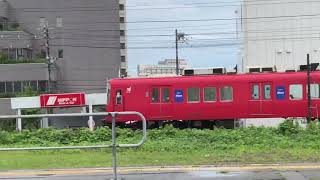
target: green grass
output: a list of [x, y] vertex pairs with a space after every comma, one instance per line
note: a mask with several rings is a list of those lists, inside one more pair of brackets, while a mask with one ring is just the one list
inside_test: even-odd
[[[208, 152], [204, 151], [180, 153], [176, 152], [145, 152], [137, 150], [127, 150], [118, 152], [118, 162], [120, 166], [160, 166], [183, 165], [232, 165], [239, 164], [262, 163], [276, 163], [309, 162], [320, 162], [320, 155], [319, 151], [312, 149], [300, 150], [292, 149], [290, 150], [258, 151], [237, 152], [235, 151], [228, 152], [216, 151]], [[62, 151], [29, 152], [5, 152], [0, 153], [0, 170], [21, 169], [37, 169], [60, 168], [100, 167], [110, 167], [112, 160], [111, 152], [106, 150], [102, 151], [97, 150], [89, 151], [66, 150]]]
[[[221, 164], [226, 165], [260, 163], [281, 163], [304, 162], [320, 162], [320, 129], [319, 124], [312, 124], [308, 129], [303, 129], [292, 123], [286, 123], [277, 128], [253, 128], [229, 130], [224, 129], [208, 130], [202, 130], [190, 129], [180, 130], [169, 127], [148, 131], [148, 142], [139, 148], [118, 150], [118, 160], [120, 166], [160, 166], [183, 165], [217, 165]], [[109, 148], [108, 150], [74, 150], [52, 151], [12, 152], [0, 152], [0, 170], [17, 169], [37, 169], [60, 168], [97, 167], [110, 167], [112, 160], [111, 152]], [[70, 130], [62, 130], [44, 129], [36, 131], [26, 131], [20, 134], [16, 133], [0, 132], [0, 142], [3, 147], [15, 147], [81, 145], [104, 144], [110, 144], [111, 131], [107, 128], [101, 128], [92, 133], [86, 129]], [[119, 143], [137, 143], [141, 137], [141, 131], [134, 131], [127, 129], [118, 129], [117, 137]]]

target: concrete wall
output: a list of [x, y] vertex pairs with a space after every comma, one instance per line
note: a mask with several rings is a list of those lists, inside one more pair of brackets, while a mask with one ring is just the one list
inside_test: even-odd
[[1, 49], [14, 48], [31, 48], [33, 43], [34, 36], [30, 34], [23, 31], [0, 31], [0, 45]]
[[[15, 81], [17, 80], [22, 81], [43, 80], [47, 80], [48, 78], [47, 64], [40, 64], [42, 63], [36, 64], [1, 64], [0, 67], [0, 81], [4, 82], [5, 81]], [[53, 75], [53, 80], [55, 80], [55, 78]]]
[[260, 118], [258, 119], [241, 119], [239, 122], [240, 127], [252, 127], [250, 126], [257, 127], [276, 127], [280, 125], [286, 119], [278, 118], [272, 118], [264, 119]]
[[15, 110], [12, 110], [11, 107], [11, 102], [10, 98], [6, 98], [8, 99], [0, 99], [0, 114], [3, 115], [14, 115], [16, 114]]
[[242, 25], [244, 44], [242, 55], [243, 57], [244, 67], [260, 66], [265, 67], [272, 67], [276, 65], [278, 71], [284, 71], [290, 69], [296, 69], [300, 65], [306, 64], [307, 53], [311, 53], [311, 62], [320, 62], [320, 41], [319, 37], [320, 25], [320, 20], [318, 16], [312, 16], [318, 13], [320, 6], [320, 2], [306, 2], [298, 0], [293, 0], [289, 3], [284, 0], [283, 1], [271, 2], [267, 0], [257, 2], [243, 1], [242, 16]]

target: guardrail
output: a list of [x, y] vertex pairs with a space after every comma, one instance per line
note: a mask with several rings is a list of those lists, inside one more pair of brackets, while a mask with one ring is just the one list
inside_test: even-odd
[[[83, 146], [72, 146], [50, 147], [37, 147], [15, 148], [0, 148], [0, 151], [21, 151], [44, 150], [54, 150], [77, 149], [95, 149], [108, 148], [112, 148], [112, 155], [113, 159], [112, 163], [113, 169], [113, 173], [114, 179], [112, 180], [117, 180], [117, 166], [116, 149], [117, 147], [122, 148], [129, 148], [138, 147], [144, 144], [147, 138], [146, 121], [145, 117], [140, 113], [138, 112], [102, 112], [100, 113], [80, 113], [58, 114], [47, 114], [25, 115], [2, 115], [0, 116], [0, 120], [3, 119], [10, 119], [19, 118], [24, 119], [35, 118], [39, 118], [62, 117], [79, 117], [102, 116], [111, 116], [112, 118], [112, 144], [110, 145]], [[141, 118], [143, 126], [143, 136], [139, 143], [135, 144], [118, 144], [117, 146], [116, 139], [116, 116], [119, 115], [137, 115]]]

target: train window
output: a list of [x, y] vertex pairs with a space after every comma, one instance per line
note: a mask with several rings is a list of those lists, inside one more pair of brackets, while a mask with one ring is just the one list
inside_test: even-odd
[[303, 99], [303, 85], [299, 84], [293, 84], [289, 86], [290, 92], [290, 97], [288, 97], [292, 100], [299, 100]]
[[232, 101], [233, 99], [233, 88], [229, 86], [224, 86], [226, 87], [221, 87], [220, 90], [220, 95], [221, 101]]
[[154, 103], [159, 103], [159, 89], [157, 88], [153, 88], [152, 91], [151, 102]]
[[271, 85], [264, 85], [264, 100], [270, 100], [271, 98]]
[[199, 102], [200, 100], [200, 89], [198, 88], [188, 88], [188, 102]]
[[320, 84], [311, 84], [310, 87], [311, 98], [314, 99], [320, 99]]
[[120, 105], [121, 103], [122, 105], [122, 94], [121, 90], [118, 90], [116, 94], [116, 104]]
[[259, 100], [260, 99], [259, 90], [259, 85], [253, 85], [251, 91], [252, 95], [251, 93], [251, 98], [254, 100]]
[[206, 87], [208, 88], [204, 88], [204, 102], [212, 102], [216, 101], [216, 88], [212, 87]]
[[162, 102], [166, 103], [170, 102], [170, 93], [169, 88], [163, 88], [162, 91]]

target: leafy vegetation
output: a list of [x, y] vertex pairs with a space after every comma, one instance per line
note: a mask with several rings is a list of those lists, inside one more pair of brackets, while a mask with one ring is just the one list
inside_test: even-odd
[[31, 59], [18, 59], [20, 60], [10, 59], [7, 57], [8, 56], [2, 53], [0, 53], [0, 64], [16, 64], [33, 63], [47, 63], [47, 60], [45, 58], [41, 57], [38, 54], [35, 58]]
[[[320, 127], [319, 122], [314, 122], [304, 129], [292, 121], [286, 121], [277, 128], [243, 128], [231, 130], [225, 129], [206, 130], [192, 129], [176, 129], [171, 126], [158, 129], [148, 130], [148, 140], [142, 147], [131, 149], [119, 149], [119, 160], [121, 166], [150, 165], [203, 165], [245, 163], [269, 163], [292, 162], [320, 162]], [[109, 149], [107, 150], [99, 150], [83, 151], [79, 150], [65, 151], [25, 152], [9, 152], [0, 154], [0, 169], [33, 168], [78, 167], [92, 167], [111, 166], [111, 153]], [[81, 129], [52, 129], [26, 130], [21, 133], [11, 132], [0, 132], [0, 144], [4, 147], [45, 146], [85, 145], [100, 144], [111, 144], [111, 129], [102, 127], [93, 132], [85, 128]], [[141, 130], [135, 131], [129, 129], [117, 129], [117, 143], [135, 143], [139, 141], [141, 137]]]
[[0, 23], [0, 31], [21, 31], [22, 29], [18, 23], [10, 23], [6, 25], [5, 25], [2, 23]]

